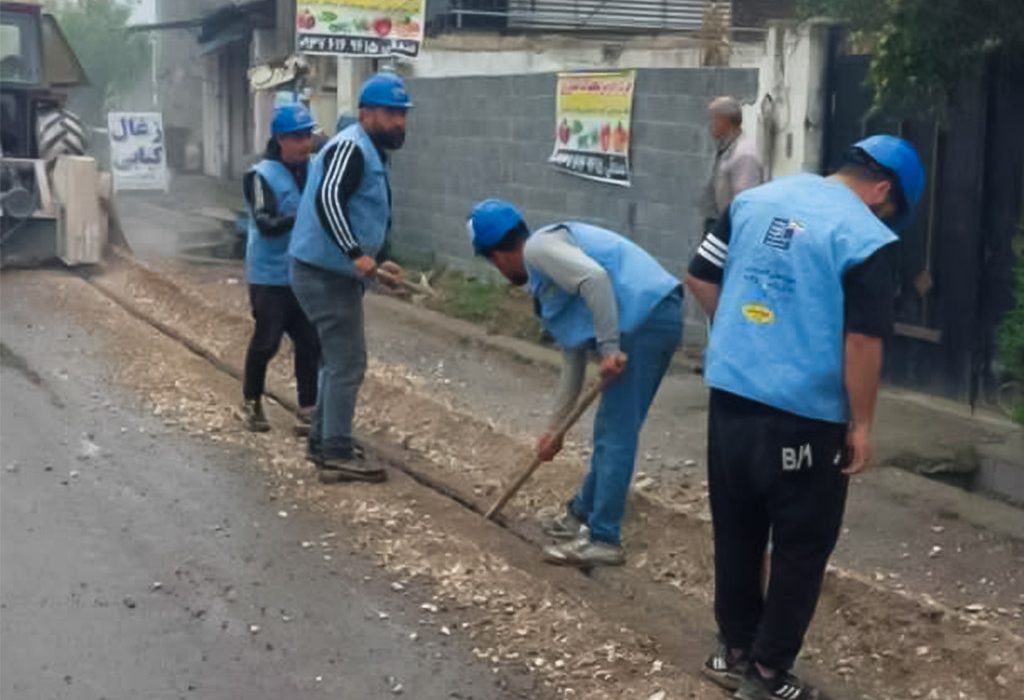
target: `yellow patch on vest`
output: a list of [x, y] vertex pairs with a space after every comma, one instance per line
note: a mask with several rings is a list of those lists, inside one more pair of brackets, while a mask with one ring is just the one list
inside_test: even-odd
[[744, 304], [741, 308], [743, 314], [746, 319], [751, 322], [760, 325], [768, 325], [774, 323], [775, 317], [773, 310], [763, 304], [757, 302]]

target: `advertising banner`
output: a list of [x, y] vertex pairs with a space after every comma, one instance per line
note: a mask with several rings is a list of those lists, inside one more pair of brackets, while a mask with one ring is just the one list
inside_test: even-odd
[[166, 189], [168, 184], [167, 171], [167, 158], [161, 114], [153, 112], [109, 112], [108, 120], [111, 166], [115, 190], [135, 190]]
[[297, 4], [296, 19], [297, 51], [308, 54], [364, 56], [374, 57], [393, 56], [417, 57], [423, 40], [425, 9], [425, 0], [299, 0]]
[[603, 73], [564, 73], [559, 75], [557, 87], [555, 148], [548, 161], [556, 167], [578, 176], [621, 186], [630, 186], [629, 155], [632, 104], [635, 81], [635, 70]]

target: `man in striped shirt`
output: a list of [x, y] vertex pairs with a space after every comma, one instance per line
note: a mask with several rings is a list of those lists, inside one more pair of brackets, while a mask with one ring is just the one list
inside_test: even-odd
[[321, 481], [334, 482], [341, 480], [381, 481], [386, 477], [382, 469], [366, 464], [352, 438], [352, 428], [357, 396], [365, 373], [366, 361], [362, 297], [366, 285], [375, 278], [391, 222], [391, 193], [388, 176], [388, 151], [399, 149], [404, 143], [407, 110], [413, 106], [400, 76], [383, 73], [370, 77], [361, 90], [358, 121], [345, 128], [327, 143], [312, 161], [307, 184], [298, 213], [290, 247], [292, 286], [306, 314], [316, 326], [322, 349], [320, 391], [309, 437], [308, 455], [318, 468]]

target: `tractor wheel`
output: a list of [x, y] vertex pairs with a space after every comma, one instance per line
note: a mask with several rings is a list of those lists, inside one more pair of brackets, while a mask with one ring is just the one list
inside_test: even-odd
[[77, 115], [64, 109], [58, 108], [40, 114], [37, 121], [37, 141], [39, 149], [39, 158], [45, 161], [51, 169], [60, 155], [85, 155], [85, 135], [83, 126]]

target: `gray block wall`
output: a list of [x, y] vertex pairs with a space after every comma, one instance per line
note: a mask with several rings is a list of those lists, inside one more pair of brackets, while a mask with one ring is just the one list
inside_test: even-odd
[[512, 200], [523, 209], [531, 228], [571, 218], [589, 221], [626, 235], [655, 255], [670, 271], [680, 276], [699, 242], [702, 220], [697, 204], [711, 168], [714, 150], [707, 129], [706, 106], [712, 97], [728, 93], [748, 102], [756, 97], [758, 71], [751, 69], [701, 68], [638, 70], [636, 79], [631, 142], [631, 188], [595, 182], [560, 172], [547, 163], [554, 144], [556, 74], [419, 79], [408, 82], [414, 101], [405, 148], [394, 155], [392, 181], [394, 209], [393, 249], [397, 256], [425, 262], [481, 270], [468, 245], [465, 220], [472, 203], [491, 196]]

